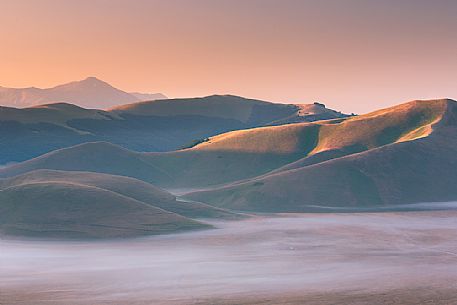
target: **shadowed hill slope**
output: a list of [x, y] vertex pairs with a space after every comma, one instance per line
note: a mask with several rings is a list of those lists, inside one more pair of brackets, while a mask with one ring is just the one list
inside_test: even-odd
[[[341, 138], [340, 143], [353, 145], [353, 143], [366, 145], [369, 150], [326, 161], [307, 164], [304, 159], [265, 176], [218, 189], [188, 194], [187, 197], [223, 207], [239, 210], [270, 212], [299, 212], [315, 210], [317, 206], [326, 207], [365, 207], [385, 205], [456, 200], [457, 162], [457, 102], [449, 100], [437, 100], [435, 101], [417, 101], [373, 113], [367, 116], [367, 122], [363, 122], [363, 117], [348, 120], [343, 124], [365, 126], [358, 128], [353, 127], [354, 131]], [[313, 151], [335, 151], [339, 131], [327, 132], [323, 141], [318, 144]], [[386, 132], [377, 137], [368, 135], [370, 130], [380, 128], [379, 124], [369, 125], [381, 117], [383, 122], [396, 122], [397, 129], [388, 128]], [[387, 138], [391, 143], [375, 148], [370, 147], [385, 143]], [[413, 123], [409, 128], [403, 129], [408, 121]]]
[[168, 192], [143, 181], [128, 177], [89, 172], [66, 171], [46, 170], [37, 170], [7, 179], [0, 180], [0, 190], [15, 186], [28, 184], [41, 183], [69, 183], [79, 185], [84, 185], [104, 189], [140, 201], [149, 205], [188, 217], [195, 218], [236, 218], [235, 214], [203, 204], [195, 202], [183, 202], [176, 199], [176, 197]]
[[36, 237], [74, 238], [103, 238], [128, 237], [175, 232], [185, 230], [203, 228], [207, 226], [176, 214], [162, 210], [133, 199], [106, 190], [87, 186], [56, 182], [52, 183], [37, 183], [21, 185], [8, 188], [0, 192], [0, 230], [3, 235], [14, 235]]
[[31, 160], [5, 168], [1, 171], [3, 176], [12, 176], [21, 174], [36, 169], [51, 169], [58, 170], [79, 171], [98, 172], [132, 177], [153, 183], [157, 181], [165, 181], [169, 180], [167, 174], [150, 164], [144, 161], [142, 154], [130, 151], [121, 147], [105, 142], [99, 142], [95, 143], [88, 143], [82, 144], [69, 148], [60, 149]]
[[175, 196], [148, 183], [132, 178], [97, 173], [38, 170], [14, 177], [0, 180], [0, 235], [65, 238], [100, 238], [129, 237], [154, 234], [161, 234], [193, 229], [209, 228], [209, 226], [189, 218], [238, 218], [242, 216], [224, 210], [196, 202], [186, 202], [177, 200]]
[[9, 187], [0, 192], [0, 229], [2, 235], [14, 235], [36, 237], [74, 238], [103, 238], [126, 237], [174, 232], [189, 229], [205, 228], [205, 225], [178, 215], [143, 203], [134, 199], [100, 188], [83, 185], [60, 182], [44, 182], [42, 183], [32, 183]]
[[[169, 151], [191, 146], [205, 138], [228, 131], [275, 124], [287, 121], [309, 121], [345, 116], [323, 106], [309, 105], [295, 105], [277, 104], [231, 96], [216, 95], [202, 98], [161, 100], [130, 104], [107, 111], [80, 108], [74, 105], [63, 103], [42, 105], [23, 109], [0, 107], [0, 137], [2, 145], [2, 153], [0, 157], [0, 164], [27, 160], [57, 149], [73, 146], [81, 143], [101, 141], [110, 142], [132, 150], [154, 152]], [[302, 108], [308, 106], [308, 111], [303, 112]]]
[[90, 109], [86, 109], [72, 104], [64, 103], [55, 103], [51, 104], [45, 104], [22, 109], [7, 107], [0, 107], [0, 118], [4, 121], [9, 120], [24, 124], [33, 124], [44, 123], [53, 124], [72, 129], [67, 123], [72, 120], [81, 119], [106, 120], [113, 119], [112, 114], [102, 110]]

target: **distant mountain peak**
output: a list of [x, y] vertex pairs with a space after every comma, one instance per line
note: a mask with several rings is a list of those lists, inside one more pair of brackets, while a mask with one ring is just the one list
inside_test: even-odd
[[0, 105], [22, 108], [25, 107], [32, 107], [37, 105], [61, 102], [71, 103], [81, 107], [90, 108], [108, 108], [119, 105], [149, 100], [166, 99], [167, 97], [159, 93], [132, 93], [121, 90], [114, 87], [108, 83], [94, 76], [90, 76], [82, 80], [75, 81], [49, 88], [42, 89], [33, 87], [25, 88], [8, 88], [0, 87]]
[[59, 85], [52, 88], [50, 89], [59, 88], [77, 88], [82, 90], [85, 88], [102, 87], [106, 87], [108, 88], [117, 90], [122, 91], [122, 90], [117, 89], [112, 86], [108, 83], [95, 77], [91, 76], [86, 78], [82, 80], [70, 82], [65, 84]]
[[85, 77], [84, 81], [101, 81], [101, 80], [94, 76], [90, 76], [86, 78]]
[[89, 77], [88, 77], [83, 80], [79, 81], [79, 83], [95, 84], [96, 85], [100, 84], [101, 85], [107, 85], [111, 87], [113, 87], [110, 84], [96, 77], [92, 76], [91, 76]]

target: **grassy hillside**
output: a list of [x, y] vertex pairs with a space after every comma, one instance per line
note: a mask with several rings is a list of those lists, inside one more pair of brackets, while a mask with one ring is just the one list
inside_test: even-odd
[[205, 142], [190, 149], [167, 153], [155, 153], [145, 154], [149, 163], [153, 164], [166, 172], [172, 179], [172, 185], [160, 184], [166, 187], [203, 187], [231, 182], [256, 176], [266, 173], [303, 157], [314, 147], [318, 129], [315, 125], [305, 124], [293, 124], [282, 126], [266, 127], [232, 132], [214, 137]]
[[189, 187], [214, 185], [233, 182], [266, 174], [272, 171], [278, 171], [307, 166], [331, 159], [354, 153], [368, 150], [392, 143], [407, 141], [426, 136], [431, 132], [432, 125], [441, 120], [446, 111], [448, 104], [453, 102], [445, 100], [415, 101], [358, 117], [309, 123], [302, 123], [258, 128], [231, 132], [212, 137], [190, 149], [164, 154], [148, 154], [148, 162], [159, 166], [173, 178], [174, 186]]
[[[348, 118], [344, 120], [334, 120], [260, 128], [231, 132], [213, 137], [209, 140], [198, 145], [195, 149], [206, 150], [221, 150], [288, 153], [293, 152], [307, 152], [311, 154], [348, 147], [358, 147], [365, 150], [391, 143], [410, 140], [428, 135], [431, 131], [431, 126], [440, 120], [446, 111], [449, 100], [434, 100], [432, 101], [414, 101], [364, 115]], [[303, 140], [314, 145], [309, 151], [302, 145]], [[313, 138], [311, 142], [308, 138]]]
[[[343, 123], [348, 132], [345, 138], [340, 130], [328, 128], [325, 138], [317, 144], [313, 151], [321, 152], [327, 148], [335, 158], [331, 160], [318, 160], [314, 163], [308, 163], [304, 160], [265, 176], [222, 188], [189, 194], [188, 198], [213, 204], [217, 206], [239, 210], [270, 212], [299, 212], [315, 210], [316, 206], [331, 207], [364, 207], [412, 203], [457, 200], [456, 180], [457, 152], [457, 103], [450, 100], [429, 101], [417, 101], [373, 113], [364, 117], [351, 119]], [[335, 148], [354, 144], [366, 146], [368, 150], [343, 157], [335, 157]], [[398, 128], [386, 128], [386, 125], [380, 125], [379, 118], [383, 122], [394, 122]], [[339, 147], [337, 139], [341, 136]], [[376, 148], [377, 145], [389, 144]], [[377, 134], [378, 130], [385, 130]]]
[[342, 114], [321, 106], [311, 105], [298, 105], [278, 104], [232, 96], [215, 95], [202, 98], [160, 100], [130, 104], [107, 111], [92, 109], [86, 109], [66, 103], [49, 104], [21, 109], [0, 107], [0, 138], [2, 142], [2, 154], [0, 154], [0, 165], [27, 160], [57, 149], [73, 146], [81, 143], [101, 141], [110, 142], [135, 151], [155, 152], [170, 151], [190, 146], [197, 141], [218, 134], [229, 131], [269, 125], [275, 125], [287, 122], [313, 121], [324, 118], [345, 117]]
[[389, 108], [376, 111], [368, 114], [350, 118], [341, 121], [337, 120], [329, 121], [320, 125], [319, 135], [316, 146], [308, 155], [301, 159], [276, 170], [276, 172], [307, 166], [354, 153], [361, 152], [388, 144], [414, 140], [423, 137], [427, 137], [432, 131], [432, 126], [443, 120], [448, 110], [449, 105], [454, 108], [455, 101], [450, 100], [419, 100], [413, 101]]

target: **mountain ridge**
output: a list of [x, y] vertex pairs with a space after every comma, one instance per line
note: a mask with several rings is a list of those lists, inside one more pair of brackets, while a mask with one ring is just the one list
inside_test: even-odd
[[51, 103], [20, 109], [8, 107], [0, 107], [0, 136], [5, 147], [4, 153], [0, 155], [0, 164], [27, 160], [57, 149], [73, 146], [81, 143], [103, 141], [113, 143], [132, 150], [145, 152], [170, 151], [189, 146], [207, 137], [228, 131], [268, 125], [275, 125], [277, 121], [291, 120], [298, 121], [309, 121], [347, 116], [321, 106], [318, 113], [301, 114], [298, 106], [290, 104], [278, 104], [228, 95], [214, 95], [209, 97], [186, 99], [172, 99], [134, 103], [108, 110], [88, 109], [67, 103]]

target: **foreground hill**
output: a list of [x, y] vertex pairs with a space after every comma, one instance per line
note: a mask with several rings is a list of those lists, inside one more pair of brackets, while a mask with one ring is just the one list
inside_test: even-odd
[[137, 200], [152, 206], [156, 207], [191, 218], [237, 218], [239, 216], [224, 210], [196, 202], [184, 202], [176, 199], [176, 197], [168, 192], [140, 180], [123, 176], [112, 175], [88, 172], [45, 170], [37, 170], [7, 179], [0, 180], [0, 190], [14, 186], [33, 183], [54, 182], [69, 183], [94, 187], [108, 190]]
[[16, 186], [0, 191], [0, 227], [2, 235], [14, 235], [40, 237], [73, 238], [104, 238], [127, 237], [174, 232], [188, 229], [203, 228], [204, 225], [178, 215], [156, 208], [122, 195], [102, 189], [87, 186], [52, 182], [54, 183], [36, 183]]
[[48, 104], [21, 109], [0, 107], [0, 135], [2, 150], [0, 157], [0, 165], [27, 160], [54, 150], [88, 142], [103, 141], [110, 142], [132, 150], [153, 152], [174, 150], [187, 146], [191, 146], [208, 137], [228, 131], [295, 121], [311, 121], [345, 116], [341, 113], [331, 110], [320, 104], [306, 105], [293, 105], [277, 104], [231, 96], [210, 96], [203, 98], [164, 100], [129, 104], [106, 111], [91, 109], [86, 109], [67, 103]]
[[[189, 198], [228, 208], [239, 210], [270, 212], [299, 212], [315, 210], [319, 207], [367, 207], [438, 201], [449, 201], [457, 199], [457, 188], [455, 188], [457, 159], [457, 102], [450, 100], [437, 100], [433, 101], [416, 101], [348, 120], [341, 123], [347, 127], [346, 131], [327, 125], [321, 132], [324, 136], [313, 149], [314, 154], [332, 151], [357, 145], [355, 151], [363, 151], [342, 157], [334, 157], [330, 160], [315, 158], [311, 162], [305, 158], [264, 176], [217, 189], [189, 194]], [[390, 127], [378, 125], [380, 117], [382, 122], [396, 123]], [[373, 133], [379, 129], [383, 129], [382, 133]]]
[[42, 89], [33, 87], [27, 88], [10, 88], [0, 87], [0, 105], [19, 108], [36, 106], [37, 105], [48, 103], [62, 102], [71, 103], [82, 107], [95, 108], [100, 108], [104, 109], [117, 105], [147, 100], [163, 99], [167, 97], [161, 94], [129, 93], [115, 88], [107, 83], [94, 77], [89, 77], [80, 81], [76, 81], [50, 88]]
[[167, 188], [199, 188], [237, 182], [270, 174], [310, 166], [348, 155], [371, 150], [391, 144], [413, 141], [417, 139], [429, 137], [438, 125], [443, 126], [443, 119], [454, 107], [455, 102], [446, 100], [415, 101], [361, 116], [310, 123], [300, 123], [235, 131], [212, 137], [189, 149], [164, 153], [137, 153], [106, 143], [90, 143], [56, 151], [28, 161], [5, 168], [0, 170], [0, 176], [11, 176], [37, 169], [78, 170], [100, 172], [133, 177]]
[[186, 217], [200, 218], [204, 217], [231, 218], [237, 217], [235, 214], [199, 203], [177, 201], [175, 196], [150, 184], [132, 178], [95, 173], [39, 170], [8, 179], [0, 180], [0, 235], [10, 235], [73, 238], [96, 238], [121, 237], [168, 233], [178, 231], [209, 227]]

